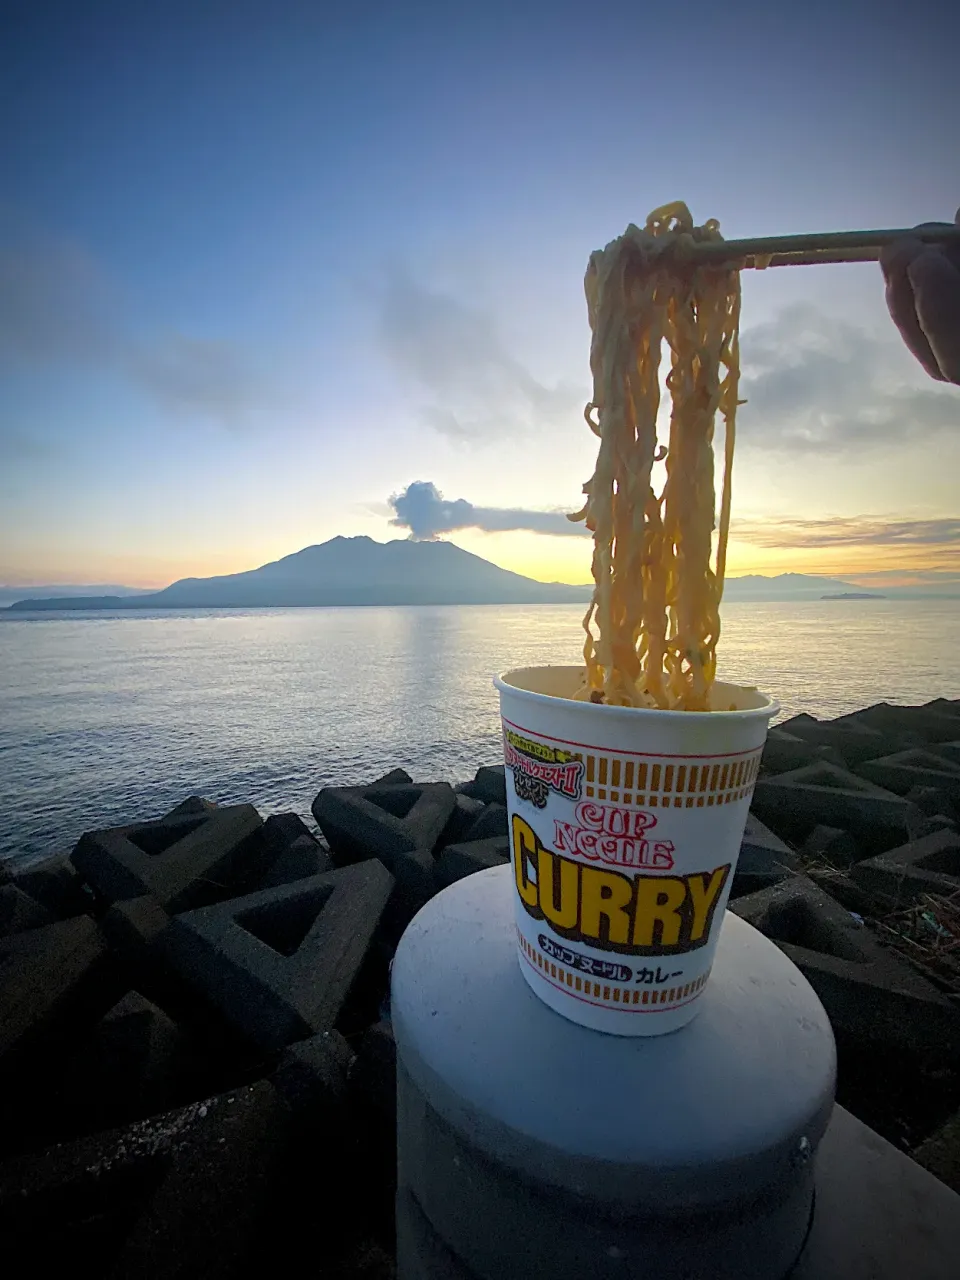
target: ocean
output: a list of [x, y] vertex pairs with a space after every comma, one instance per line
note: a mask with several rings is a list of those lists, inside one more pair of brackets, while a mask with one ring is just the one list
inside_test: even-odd
[[[494, 673], [512, 666], [579, 661], [581, 606], [413, 607], [0, 615], [0, 859], [23, 860], [70, 849], [83, 830], [156, 817], [192, 793], [224, 803], [250, 801], [264, 814], [293, 809], [310, 822], [310, 804], [321, 786], [367, 782], [392, 767], [404, 766], [419, 780], [461, 780], [501, 758]], [[724, 606], [719, 671], [724, 678], [758, 686], [781, 702], [782, 718], [803, 711], [822, 717], [836, 716], [881, 700], [912, 704], [940, 696], [960, 698], [960, 601], [860, 600], [786, 604], [730, 603]]]

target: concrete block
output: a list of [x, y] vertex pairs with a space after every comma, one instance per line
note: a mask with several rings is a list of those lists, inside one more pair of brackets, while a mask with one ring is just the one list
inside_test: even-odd
[[831, 721], [821, 721], [804, 713], [777, 724], [776, 729], [812, 744], [833, 747], [846, 762], [849, 767], [864, 760], [877, 757], [899, 748], [901, 741], [899, 737], [895, 739], [895, 746], [890, 745], [891, 739], [879, 731], [864, 724], [854, 715]]
[[937, 813], [930, 816], [926, 817], [926, 834], [946, 828], [953, 830], [957, 830], [960, 825], [957, 818], [944, 813]]
[[946, 714], [960, 716], [960, 698], [950, 699], [938, 697], [922, 705], [922, 709], [926, 711], [933, 711]]
[[467, 834], [485, 808], [484, 802], [455, 790], [455, 807], [439, 841], [439, 847], [459, 843], [467, 838]]
[[367, 1192], [365, 1210], [368, 1224], [374, 1227], [379, 1220], [391, 1222], [397, 1175], [397, 1111], [396, 1050], [391, 1023], [382, 1020], [368, 1029], [357, 1040], [357, 1058], [351, 1071], [350, 1086], [351, 1113], [355, 1118], [355, 1127], [362, 1155], [361, 1181]]
[[960, 764], [960, 739], [946, 742], [939, 742], [936, 746], [936, 754], [941, 757], [955, 764]]
[[66, 919], [91, 912], [94, 905], [68, 855], [63, 854], [50, 857], [13, 873], [11, 883], [43, 906], [57, 919]]
[[785, 843], [759, 820], [754, 814], [749, 813], [747, 819], [736, 870], [738, 874], [761, 875], [771, 881], [780, 880], [796, 871], [796, 856]]
[[355, 1061], [355, 1052], [337, 1030], [328, 1030], [288, 1046], [282, 1054], [271, 1080], [274, 1087], [296, 1114], [300, 1123], [307, 1123], [324, 1130], [324, 1136], [327, 1141], [332, 1133], [343, 1134], [347, 1123], [346, 1112], [350, 1073]]
[[911, 824], [923, 823], [923, 815], [903, 798], [836, 766], [824, 762], [756, 781], [752, 807], [761, 819], [780, 834], [798, 834], [807, 832], [817, 825], [824, 824], [847, 829], [867, 844], [865, 852], [873, 852], [876, 845], [889, 847], [911, 829]]
[[797, 857], [782, 840], [765, 826], [754, 814], [748, 814], [745, 831], [729, 897], [733, 899], [752, 893], [788, 878], [797, 872]]
[[506, 838], [508, 834], [508, 825], [507, 810], [503, 805], [496, 803], [486, 805], [466, 834], [463, 842], [469, 842], [495, 838]]
[[823, 745], [807, 741], [778, 726], [769, 728], [763, 753], [761, 766], [764, 772], [776, 774], [802, 767], [823, 760], [841, 767], [845, 765], [843, 757], [835, 747]]
[[938, 825], [944, 825], [957, 821], [960, 816], [960, 808], [954, 804], [946, 793], [935, 786], [915, 785], [906, 794], [905, 798], [919, 809], [926, 816]]
[[105, 902], [112, 903], [150, 893], [171, 913], [216, 901], [228, 895], [244, 871], [239, 864], [247, 840], [262, 824], [258, 813], [250, 804], [217, 808], [205, 814], [145, 823], [83, 834], [73, 852], [72, 862]]
[[913, 1159], [955, 1192], [960, 1193], [960, 1110], [912, 1152]]
[[274, 887], [325, 873], [333, 869], [333, 865], [329, 851], [310, 834], [297, 838], [277, 857], [260, 883], [262, 888]]
[[334, 864], [342, 866], [369, 858], [377, 858], [400, 879], [399, 864], [406, 855], [422, 849], [432, 854], [454, 810], [456, 797], [448, 783], [387, 785], [362, 788], [327, 788], [320, 792], [313, 804], [314, 816], [329, 845]]
[[477, 872], [506, 863], [510, 860], [509, 841], [506, 836], [502, 836], [447, 846], [441, 853], [436, 863], [435, 872], [437, 887], [442, 888]]
[[374, 860], [176, 916], [158, 943], [172, 966], [242, 1034], [268, 1052], [333, 1026], [371, 946], [393, 888], [393, 878], [379, 862]]
[[134, 956], [152, 945], [168, 925], [170, 917], [156, 898], [149, 894], [121, 901], [110, 907], [101, 920], [102, 931], [116, 951]]
[[351, 1088], [362, 1106], [371, 1106], [387, 1121], [391, 1134], [396, 1127], [396, 1045], [391, 1022], [384, 1020], [372, 1026], [362, 1035], [357, 1043], [357, 1051], [350, 1078]]
[[208, 1112], [209, 1103], [198, 1103], [126, 1127], [107, 1131], [26, 1154], [0, 1164], [0, 1235], [10, 1256], [25, 1255], [38, 1275], [68, 1273], [105, 1276], [131, 1226], [165, 1171], [177, 1148]]
[[933, 985], [877, 942], [869, 930], [806, 878], [797, 878], [736, 900], [729, 909], [765, 934], [800, 968], [820, 998], [836, 1030], [870, 1041], [898, 1044], [912, 1052], [947, 1060], [960, 1052], [960, 1011]]
[[174, 820], [180, 818], [205, 815], [219, 807], [216, 803], [197, 796], [191, 796], [176, 806], [165, 815], [165, 820]]
[[800, 849], [800, 856], [805, 861], [824, 861], [838, 868], [845, 868], [859, 860], [862, 855], [860, 848], [849, 832], [844, 829], [822, 824], [817, 824]]
[[395, 1280], [397, 1275], [394, 1257], [383, 1248], [375, 1239], [364, 1239], [343, 1252], [330, 1270], [325, 1270], [324, 1275], [331, 1280]]
[[269, 815], [263, 822], [259, 830], [260, 837], [269, 853], [275, 856], [280, 854], [298, 839], [305, 838], [314, 839], [310, 830], [300, 817], [295, 812], [283, 812]]
[[405, 770], [401, 768], [395, 768], [372, 782], [370, 785], [376, 787], [400, 785], [409, 785], [413, 783], [411, 775]]
[[201, 1108], [201, 1119], [174, 1148], [167, 1170], [108, 1271], [109, 1280], [191, 1280], [199, 1276], [223, 1280], [247, 1274], [248, 1255], [259, 1234], [269, 1226], [266, 1216], [282, 1172], [283, 1155], [290, 1140], [291, 1116], [280, 1097], [266, 1080], [207, 1101]]
[[183, 1089], [194, 1064], [189, 1040], [182, 1029], [162, 1010], [135, 991], [130, 991], [111, 1009], [67, 1061], [57, 1099], [68, 1132], [93, 1131], [114, 1126], [167, 1110], [182, 1100]]
[[239, 846], [230, 866], [231, 896], [237, 896], [277, 884], [285, 883], [330, 869], [329, 855], [300, 817], [291, 811], [269, 815]]
[[830, 867], [809, 865], [804, 868], [804, 873], [813, 883], [847, 911], [853, 913], [863, 919], [877, 915], [878, 899], [854, 881], [848, 873]]
[[49, 911], [14, 884], [5, 884], [0, 887], [0, 938], [11, 936], [21, 932], [53, 923], [54, 917]]
[[950, 802], [960, 802], [960, 766], [929, 750], [913, 749], [862, 763], [855, 768], [857, 774], [892, 792], [903, 795], [918, 787], [933, 788], [950, 798]]
[[923, 892], [949, 896], [960, 891], [960, 834], [948, 828], [943, 828], [873, 858], [859, 862], [850, 869], [852, 877], [870, 892], [882, 895], [893, 905], [904, 905], [916, 900]]
[[928, 742], [950, 741], [960, 736], [960, 708], [944, 699], [938, 699], [921, 706], [904, 706], [881, 702], [856, 713], [857, 721], [886, 734], [916, 734], [919, 739]]
[[470, 797], [488, 803], [496, 803], [506, 806], [506, 789], [505, 766], [501, 764], [493, 766], [482, 766], [478, 769], [473, 781], [462, 785], [461, 792]]
[[33, 1045], [50, 1034], [73, 1029], [91, 1017], [100, 1016], [112, 1002], [109, 954], [106, 941], [92, 918], [79, 916], [0, 940], [0, 1061]]
[[395, 880], [395, 888], [385, 912], [381, 933], [391, 949], [394, 949], [405, 928], [421, 908], [436, 893], [436, 859], [429, 849], [420, 848], [403, 853], [394, 859], [390, 868]]

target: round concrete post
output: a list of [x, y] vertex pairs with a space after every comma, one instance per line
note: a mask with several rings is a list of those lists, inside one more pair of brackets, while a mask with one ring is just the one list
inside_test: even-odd
[[660, 1037], [619, 1037], [585, 1029], [554, 1013], [533, 994], [519, 970], [508, 866], [470, 876], [431, 899], [408, 928], [395, 955], [391, 1007], [398, 1052], [398, 1279], [571, 1280], [664, 1276], [674, 1280], [781, 1280], [799, 1256], [813, 1215], [813, 1155], [830, 1119], [835, 1083], [835, 1046], [826, 1013], [804, 977], [777, 948], [744, 922], [728, 913], [701, 1012], [687, 1027]]

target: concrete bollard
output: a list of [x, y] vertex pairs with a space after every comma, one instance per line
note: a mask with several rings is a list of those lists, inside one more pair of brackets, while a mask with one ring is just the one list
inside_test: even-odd
[[392, 1015], [398, 1055], [398, 1280], [510, 1279], [607, 1280], [656, 1275], [717, 1280], [781, 1280], [801, 1254], [813, 1216], [814, 1154], [831, 1117], [835, 1081], [835, 1046], [827, 1016], [808, 982], [780, 950], [744, 922], [728, 914], [700, 1014], [684, 1028], [658, 1037], [619, 1037], [586, 1029], [556, 1014], [535, 996], [519, 972], [509, 866], [461, 879], [429, 902], [409, 926], [396, 953], [392, 981]]

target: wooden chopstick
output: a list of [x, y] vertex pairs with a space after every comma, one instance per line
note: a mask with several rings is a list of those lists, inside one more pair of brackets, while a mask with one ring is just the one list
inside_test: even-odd
[[704, 265], [721, 265], [742, 268], [865, 261], [876, 261], [884, 247], [901, 238], [910, 237], [927, 242], [955, 245], [960, 250], [960, 226], [918, 229], [913, 228], [806, 234], [722, 241], [678, 242], [675, 251], [680, 261]]

